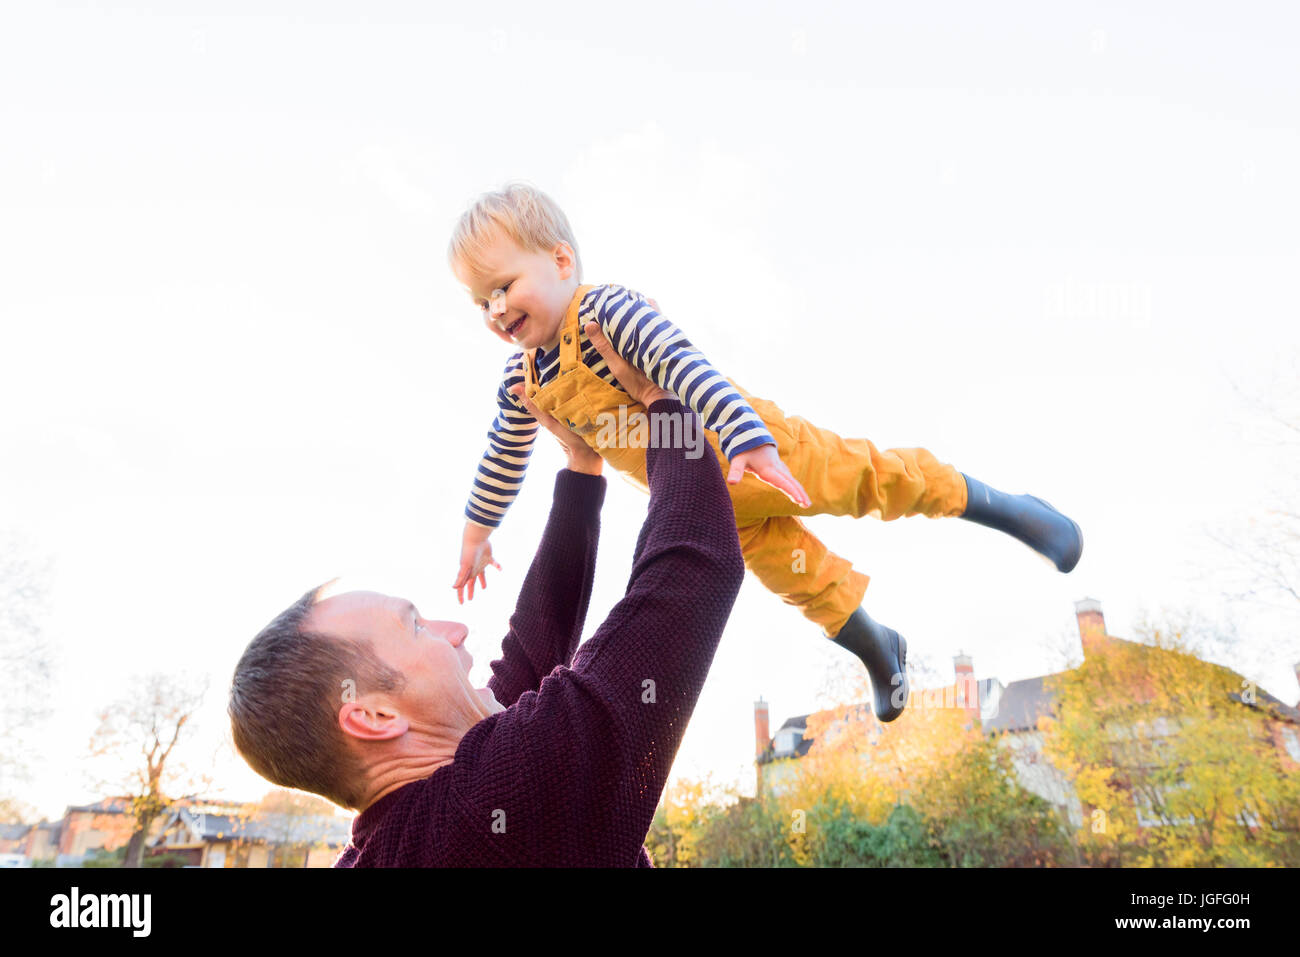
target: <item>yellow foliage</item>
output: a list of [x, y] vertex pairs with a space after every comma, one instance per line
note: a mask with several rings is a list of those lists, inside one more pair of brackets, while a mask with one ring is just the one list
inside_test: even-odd
[[[940, 689], [930, 695], [914, 692], [904, 713], [894, 721], [884, 725], [876, 719], [869, 704], [841, 705], [809, 716], [806, 735], [815, 740], [779, 801], [787, 813], [835, 805], [850, 809], [853, 816], [880, 828], [899, 804], [910, 804], [932, 821], [942, 819], [982, 800], [982, 790], [996, 785], [980, 776], [954, 773], [966, 751], [982, 740], [978, 716], [954, 705], [955, 696]], [[813, 832], [818, 822], [809, 815], [803, 833], [792, 831], [788, 842], [795, 861], [803, 866], [811, 861]]]
[[1053, 677], [1050, 683], [1058, 704], [1058, 717], [1041, 721], [1045, 754], [1073, 778], [1078, 796], [1088, 809], [1077, 839], [1096, 862], [1132, 866], [1263, 866], [1295, 854], [1295, 815], [1300, 803], [1300, 775], [1287, 770], [1270, 733], [1271, 716], [1242, 702], [1243, 680], [1228, 669], [1192, 655], [1186, 636], [1177, 629], [1152, 629], [1147, 643], [1108, 639], [1091, 648], [1082, 666]]

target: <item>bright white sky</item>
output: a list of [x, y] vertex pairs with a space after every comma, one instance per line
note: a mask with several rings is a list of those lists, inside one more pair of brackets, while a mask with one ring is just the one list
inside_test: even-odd
[[[1300, 344], [1299, 17], [1289, 4], [894, 4], [660, 3], [634, 16], [607, 4], [313, 3], [104, 3], [7, 5], [0, 17], [0, 408], [0, 521], [55, 562], [49, 635], [57, 666], [35, 779], [19, 795], [49, 816], [96, 797], [84, 751], [97, 713], [147, 670], [206, 672], [213, 684], [186, 756], [241, 800], [269, 789], [230, 751], [223, 699], [234, 663], [253, 633], [307, 588], [333, 577], [414, 599], [425, 615], [466, 621], [477, 683], [484, 683], [543, 522], [561, 453], [543, 435], [526, 489], [493, 542], [504, 569], [475, 601], [457, 608], [452, 590], [469, 479], [482, 448], [507, 347], [486, 332], [443, 262], [449, 228], [475, 194], [523, 178], [553, 194], [575, 225], [589, 281], [624, 283], [652, 296], [724, 372], [793, 413], [884, 447], [919, 445], [998, 488], [1044, 496], [1080, 521], [1088, 543], [1079, 569], [1063, 577], [1015, 541], [961, 521], [817, 519], [813, 526], [873, 578], [866, 606], [944, 676], [959, 649], [973, 655], [977, 673], [1007, 682], [1060, 668], [1052, 643], [1074, 634], [1073, 601], [1099, 598], [1112, 633], [1131, 635], [1140, 614], [1184, 607], [1221, 617], [1228, 563], [1206, 532], [1243, 523], [1294, 485], [1234, 383], [1260, 394], [1281, 383]], [[773, 726], [816, 707], [827, 670], [858, 665], [752, 580], [744, 586], [675, 768], [752, 784], [753, 700], [769, 700]], [[1294, 702], [1297, 619], [1237, 611], [1243, 644], [1228, 664]], [[646, 499], [612, 474], [589, 634], [624, 588]]]

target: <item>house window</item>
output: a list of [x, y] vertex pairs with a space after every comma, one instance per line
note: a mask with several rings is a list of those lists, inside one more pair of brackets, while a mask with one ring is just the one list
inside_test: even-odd
[[[1186, 815], [1182, 818], [1167, 820], [1152, 808], [1151, 803], [1143, 792], [1134, 792], [1133, 796], [1139, 824], [1144, 827], [1155, 827], [1171, 825], [1189, 825], [1194, 823], [1195, 819], [1194, 815]], [[1187, 787], [1187, 783], [1183, 782], [1168, 789], [1157, 788], [1162, 803], [1166, 803], [1168, 790]]]
[[1300, 737], [1294, 729], [1283, 729], [1282, 735], [1284, 746], [1286, 750], [1293, 760], [1300, 762]]
[[1257, 829], [1260, 825], [1258, 818], [1248, 810], [1241, 810], [1236, 817], [1236, 821], [1245, 826]]

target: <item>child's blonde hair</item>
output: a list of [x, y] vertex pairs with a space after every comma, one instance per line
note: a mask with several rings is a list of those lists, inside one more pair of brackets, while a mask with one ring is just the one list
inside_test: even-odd
[[506, 185], [503, 189], [482, 194], [460, 218], [452, 234], [448, 249], [448, 260], [453, 269], [462, 262], [473, 272], [481, 272], [480, 256], [499, 229], [525, 250], [550, 252], [557, 242], [564, 241], [573, 249], [577, 280], [582, 280], [582, 268], [577, 243], [565, 214], [549, 196], [527, 183], [517, 182]]

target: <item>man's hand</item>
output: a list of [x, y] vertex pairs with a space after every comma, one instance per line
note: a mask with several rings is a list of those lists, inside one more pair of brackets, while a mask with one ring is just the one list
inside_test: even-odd
[[585, 474], [600, 475], [603, 467], [603, 460], [597, 452], [587, 445], [585, 441], [553, 417], [539, 409], [527, 395], [523, 384], [516, 384], [510, 391], [536, 420], [556, 437], [564, 451], [568, 460], [568, 469]]
[[779, 457], [776, 445], [767, 444], [741, 453], [730, 460], [730, 469], [727, 479], [728, 484], [735, 485], [741, 481], [746, 471], [753, 473], [761, 480], [785, 494], [795, 505], [806, 508], [812, 505], [806, 492]]
[[457, 591], [459, 604], [463, 604], [465, 599], [464, 591], [468, 586], [468, 598], [473, 599], [476, 578], [481, 588], [486, 588], [485, 568], [490, 564], [499, 571], [501, 567], [492, 557], [489, 539], [492, 529], [467, 521], [464, 533], [459, 572], [455, 583], [452, 587]]

